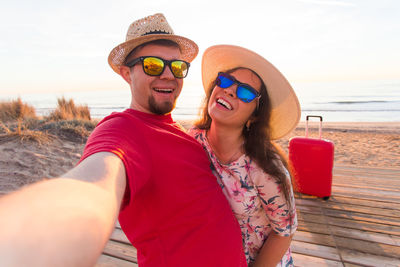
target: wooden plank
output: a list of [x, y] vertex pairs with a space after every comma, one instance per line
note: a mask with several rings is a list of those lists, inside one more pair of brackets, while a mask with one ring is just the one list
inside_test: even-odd
[[347, 168], [343, 168], [343, 166], [337, 166], [335, 165], [333, 169], [333, 173], [342, 173], [351, 174], [372, 175], [393, 176], [399, 176], [400, 172], [398, 168], [388, 168], [382, 167], [374, 168], [363, 166], [355, 166]]
[[303, 212], [318, 215], [323, 213], [327, 215], [334, 214], [330, 216], [338, 216], [342, 217], [345, 215], [356, 214], [361, 217], [363, 216], [366, 218], [374, 217], [378, 218], [385, 223], [393, 222], [396, 226], [400, 221], [400, 215], [398, 210], [381, 209], [377, 208], [375, 213], [373, 208], [362, 207], [358, 206], [344, 204], [342, 205], [336, 205], [332, 204], [322, 208], [321, 207], [309, 205], [297, 205], [296, 208], [299, 213]]
[[400, 174], [396, 173], [389, 174], [385, 173], [368, 173], [366, 169], [365, 171], [357, 172], [340, 172], [336, 171], [332, 172], [333, 180], [335, 180], [335, 177], [342, 176], [342, 177], [346, 177], [350, 179], [352, 178], [357, 179], [376, 179], [378, 178], [387, 181], [397, 181], [400, 176]]
[[297, 216], [299, 223], [302, 222], [307, 223], [309, 222], [313, 223], [326, 224], [326, 219], [324, 218], [322, 213], [318, 214], [309, 213], [301, 210], [297, 210]]
[[343, 264], [339, 261], [335, 261], [329, 260], [322, 258], [299, 254], [297, 253], [292, 253], [292, 257], [294, 262], [294, 266], [297, 267], [343, 267]]
[[398, 185], [400, 184], [400, 178], [390, 178], [392, 179], [381, 177], [368, 177], [356, 176], [338, 175], [334, 175], [333, 178], [333, 183], [335, 184], [339, 183], [348, 184], [359, 184], [364, 183], [370, 185], [376, 186], [380, 186], [384, 188], [391, 188], [398, 189]]
[[[329, 198], [329, 202], [340, 203], [353, 205], [360, 206], [364, 206], [373, 208], [378, 207], [388, 209], [400, 210], [400, 203], [390, 203], [379, 201], [374, 201], [362, 199], [352, 198], [354, 197], [348, 197], [332, 196]], [[323, 201], [325, 200], [320, 200]]]
[[397, 254], [397, 257], [387, 257], [379, 256], [352, 250], [348, 249], [339, 249], [340, 253], [341, 256], [344, 262], [352, 264], [358, 264], [364, 266], [400, 266], [400, 260]]
[[104, 255], [104, 254], [100, 256], [95, 266], [96, 267], [138, 267], [138, 265], [139, 264], [128, 261], [126, 261], [121, 259], [106, 255]]
[[344, 263], [344, 266], [347, 267], [359, 267], [363, 265], [354, 264], [350, 263]]
[[132, 244], [130, 242], [124, 233], [121, 229], [116, 227], [113, 232], [110, 238], [112, 240], [116, 241], [130, 245]]
[[[399, 191], [397, 184], [395, 187], [379, 185], [380, 186], [369, 184], [368, 180], [364, 182], [360, 182], [359, 184], [349, 183], [340, 183], [336, 182], [332, 185], [334, 186], [348, 188], [352, 188], [360, 190], [360, 189], [372, 191], [377, 195], [384, 193], [392, 194], [396, 196], [400, 196], [400, 189]], [[385, 181], [381, 181], [382, 183]]]
[[366, 195], [364, 194], [375, 196], [379, 196], [384, 197], [390, 199], [395, 199], [397, 203], [400, 201], [400, 192], [396, 191], [384, 191], [382, 190], [378, 191], [373, 189], [367, 188], [354, 187], [346, 186], [339, 186], [333, 185], [332, 187], [332, 191], [336, 193], [337, 192], [344, 192], [353, 193], [356, 195]]
[[376, 170], [374, 171], [385, 172], [400, 172], [397, 168], [387, 167], [380, 167], [364, 166], [349, 164], [336, 164], [335, 167], [335, 169], [342, 170], [357, 170], [362, 169], [371, 171]]
[[321, 207], [310, 206], [296, 205], [296, 209], [298, 213], [306, 213], [318, 215], [322, 215], [324, 213], [322, 213], [323, 211]]
[[355, 239], [337, 236], [334, 237], [338, 248], [343, 248], [347, 249], [361, 252], [373, 255], [388, 257], [398, 257], [400, 254], [400, 247], [396, 246], [379, 243], [375, 243], [370, 241], [366, 241]]
[[351, 219], [359, 221], [366, 221], [378, 223], [391, 225], [400, 226], [400, 217], [392, 217], [373, 214], [373, 211], [369, 214], [360, 212], [353, 211], [349, 211], [338, 209], [323, 209], [320, 207], [311, 206], [307, 206], [297, 205], [297, 213], [308, 213], [318, 215], [325, 214], [323, 215], [334, 217]]
[[[382, 233], [396, 236], [400, 236], [400, 227], [396, 226], [389, 225], [370, 222], [360, 221], [356, 221], [352, 219], [330, 217], [327, 221], [329, 225], [333, 225], [351, 229], [355, 229], [368, 231], [378, 233]], [[299, 225], [310, 225], [310, 227], [316, 227], [310, 223], [319, 224], [325, 224], [324, 219], [320, 219], [318, 215], [311, 214], [307, 215], [299, 214], [298, 212]], [[305, 222], [303, 218], [307, 218]]]
[[298, 228], [297, 228], [298, 230], [312, 233], [329, 235], [330, 233], [330, 231], [327, 225], [327, 224], [316, 223], [308, 222], [299, 222]]
[[338, 237], [343, 237], [350, 238], [354, 239], [358, 241], [367, 241], [373, 243], [377, 243], [389, 245], [394, 246], [398, 246], [399, 239], [390, 235], [386, 234], [376, 233], [368, 231], [358, 230], [341, 227], [333, 226], [328, 226], [331, 232], [335, 237], [335, 241], [337, 236]]
[[338, 252], [336, 248], [334, 247], [320, 245], [297, 241], [296, 242], [295, 240], [291, 242], [291, 248], [292, 252], [300, 254], [312, 256], [326, 259], [331, 260], [340, 261], [340, 257]]
[[371, 170], [367, 168], [363, 168], [350, 170], [341, 170], [335, 167], [334, 167], [333, 171], [333, 175], [340, 175], [358, 177], [380, 177], [390, 179], [394, 179], [399, 178], [400, 174], [398, 170], [387, 170], [383, 169]]
[[400, 248], [400, 236], [398, 235], [394, 236], [396, 235], [390, 235], [391, 237], [394, 241], [397, 247], [398, 245]]
[[323, 211], [325, 215], [328, 216], [343, 218], [351, 219], [359, 221], [365, 221], [378, 223], [397, 226], [400, 226], [400, 218], [388, 217], [378, 215], [361, 213], [336, 210], [327, 209]]
[[333, 235], [336, 241], [336, 237], [343, 237], [355, 239], [359, 241], [364, 241], [377, 243], [389, 245], [394, 246], [399, 246], [400, 237], [392, 235], [362, 230], [358, 230], [344, 227], [340, 227], [331, 225], [327, 225], [315, 223], [300, 223], [297, 231], [294, 238], [296, 240], [326, 245], [333, 246], [335, 245], [334, 240], [328, 235]]
[[298, 213], [309, 213], [313, 214], [318, 215], [322, 214], [322, 212], [327, 216], [346, 219], [351, 219], [355, 221], [365, 221], [378, 223], [397, 226], [400, 226], [400, 218], [383, 216], [379, 215], [363, 213], [351, 211], [346, 211], [330, 209], [324, 209], [316, 207], [304, 206], [297, 206]]
[[375, 209], [376, 208], [386, 210], [395, 210], [397, 215], [400, 210], [400, 203], [391, 203], [374, 201], [362, 199], [353, 198], [349, 197], [331, 196], [328, 201], [320, 199], [315, 199], [308, 196], [306, 197], [296, 197], [296, 206], [307, 206], [324, 207], [337, 206], [342, 207], [339, 205], [346, 205], [356, 207]]
[[383, 175], [392, 175], [398, 177], [400, 177], [400, 173], [399, 169], [395, 168], [389, 168], [381, 167], [377, 168], [365, 166], [347, 165], [335, 165], [332, 172], [337, 173], [360, 173], [363, 175], [376, 175], [374, 174]]
[[381, 208], [376, 207], [374, 208], [362, 206], [345, 204], [339, 204], [334, 202], [328, 201], [316, 201], [304, 199], [300, 199], [296, 200], [296, 207], [303, 206], [320, 207], [339, 210], [344, 211], [352, 211], [360, 213], [372, 214], [385, 216], [390, 217], [395, 217], [400, 218], [400, 210], [397, 210]]
[[[398, 208], [398, 206], [400, 202], [398, 198], [389, 196], [387, 195], [373, 194], [369, 194], [364, 192], [360, 192], [353, 189], [354, 190], [346, 190], [346, 188], [341, 186], [335, 187], [333, 184], [332, 189], [332, 194], [330, 198], [334, 198], [338, 197], [345, 198], [362, 200], [371, 201], [375, 201], [379, 203], [385, 203], [388, 205], [391, 203], [395, 204]], [[295, 196], [295, 198], [299, 199], [316, 198], [315, 196], [304, 194], [298, 192], [294, 192]]]
[[332, 236], [328, 234], [322, 234], [309, 232], [307, 231], [297, 230], [294, 235], [293, 238], [294, 241], [298, 241], [310, 243], [315, 244], [319, 244], [321, 245], [334, 247], [336, 245]]
[[372, 169], [372, 170], [368, 168], [359, 168], [357, 167], [350, 170], [351, 169], [345, 170], [337, 168], [339, 167], [334, 167], [333, 171], [333, 175], [354, 176], [367, 177], [381, 177], [390, 179], [391, 178], [395, 178], [400, 176], [400, 172], [399, 170], [391, 169], [392, 170], [381, 168], [383, 169]]
[[390, 191], [399, 192], [400, 190], [400, 181], [384, 181], [380, 179], [382, 181], [372, 181], [361, 179], [363, 180], [359, 179], [355, 181], [347, 180], [345, 181], [341, 180], [337, 180], [333, 182], [333, 185], [336, 186], [347, 187], [360, 188], [371, 189], [377, 191]]
[[118, 258], [135, 263], [137, 263], [137, 254], [136, 250], [133, 246], [111, 240], [109, 240], [104, 250], [103, 249], [103, 254], [114, 257]]
[[314, 201], [318, 203], [331, 202], [347, 203], [356, 205], [376, 207], [387, 208], [396, 210], [400, 209], [400, 201], [396, 199], [389, 198], [385, 198], [378, 195], [373, 196], [364, 194], [355, 194], [351, 192], [346, 194], [346, 190], [341, 190], [345, 193], [333, 192], [329, 200], [324, 200], [315, 196], [304, 194], [298, 192], [294, 192], [295, 199], [303, 200], [310, 200]]
[[344, 190], [341, 190], [337, 188], [335, 188], [335, 190], [333, 194], [336, 196], [346, 197], [362, 199], [366, 200], [370, 200], [374, 201], [392, 203], [399, 203], [399, 199], [394, 198], [382, 195], [371, 195], [364, 193], [360, 193], [352, 192]]

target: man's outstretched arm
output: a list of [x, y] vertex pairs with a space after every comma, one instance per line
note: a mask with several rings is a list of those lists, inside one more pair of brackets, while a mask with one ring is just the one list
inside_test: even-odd
[[60, 178], [34, 184], [23, 189], [0, 198], [0, 266], [93, 266], [101, 253], [112, 231], [119, 212], [121, 201], [125, 190], [126, 182], [124, 165], [118, 157], [111, 153], [101, 152], [88, 157], [77, 166]]

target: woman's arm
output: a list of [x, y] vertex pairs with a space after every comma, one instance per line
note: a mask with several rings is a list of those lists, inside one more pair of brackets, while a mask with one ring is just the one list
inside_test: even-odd
[[275, 267], [281, 260], [285, 253], [289, 247], [291, 242], [292, 236], [281, 236], [277, 234], [272, 230], [266, 241], [262, 247], [257, 257], [253, 267]]
[[[282, 259], [285, 253], [288, 249], [290, 245], [292, 237], [297, 228], [297, 217], [292, 188], [289, 188], [289, 196], [291, 199], [290, 206], [286, 200], [284, 192], [281, 190], [279, 185], [274, 178], [264, 173], [258, 172], [254, 178], [255, 183], [257, 187], [258, 193], [262, 201], [262, 205], [272, 227], [267, 239], [261, 248], [255, 262], [254, 266], [276, 266]], [[286, 179], [290, 179], [288, 175]]]
[[87, 158], [61, 178], [53, 179], [43, 182], [37, 183], [5, 196], [0, 199], [0, 266], [93, 266], [101, 253], [112, 231], [119, 212], [120, 204], [124, 193], [126, 181], [124, 165], [118, 157], [111, 153], [101, 152]]

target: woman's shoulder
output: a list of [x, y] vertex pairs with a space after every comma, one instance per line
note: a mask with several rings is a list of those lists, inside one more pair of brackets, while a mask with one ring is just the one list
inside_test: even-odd
[[257, 184], [269, 182], [273, 182], [274, 181], [273, 176], [266, 172], [260, 167], [258, 165], [255, 161], [252, 161], [250, 165], [250, 174], [253, 181]]
[[[263, 184], [267, 183], [276, 184], [278, 183], [276, 178], [271, 174], [266, 172], [254, 161], [252, 161], [250, 166], [251, 168], [251, 176], [254, 183], [259, 184]], [[288, 171], [280, 160], [276, 160], [276, 165], [283, 170], [287, 179], [290, 179], [290, 175]]]
[[199, 130], [200, 129], [195, 126], [191, 126], [187, 131], [188, 134], [192, 135], [199, 131]]
[[197, 140], [200, 141], [204, 139], [205, 137], [205, 130], [200, 129], [195, 126], [192, 126], [192, 127], [188, 129], [187, 134], [188, 134], [193, 137]]

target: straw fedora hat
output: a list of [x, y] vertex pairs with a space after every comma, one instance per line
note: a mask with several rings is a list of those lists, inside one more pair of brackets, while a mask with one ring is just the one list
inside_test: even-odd
[[138, 46], [147, 42], [162, 39], [171, 40], [179, 45], [181, 53], [181, 59], [190, 62], [198, 55], [198, 46], [191, 40], [181, 36], [175, 35], [172, 29], [168, 23], [164, 15], [160, 13], [158, 13], [135, 21], [129, 26], [126, 37], [126, 41], [115, 47], [110, 53], [108, 58], [108, 62], [111, 67], [116, 73], [120, 74], [120, 66], [124, 64], [126, 58], [132, 50]]
[[252, 51], [239, 46], [227, 45], [218, 45], [210, 47], [204, 52], [202, 60], [202, 80], [206, 95], [212, 84], [216, 78], [219, 71], [226, 71], [238, 67], [242, 67], [250, 69], [257, 73], [261, 78], [266, 86], [271, 104], [271, 116], [269, 125], [271, 130], [271, 139], [278, 139], [286, 135], [294, 129], [298, 123], [301, 115], [300, 106], [297, 96], [289, 83], [283, 75], [269, 62], [261, 56]]

